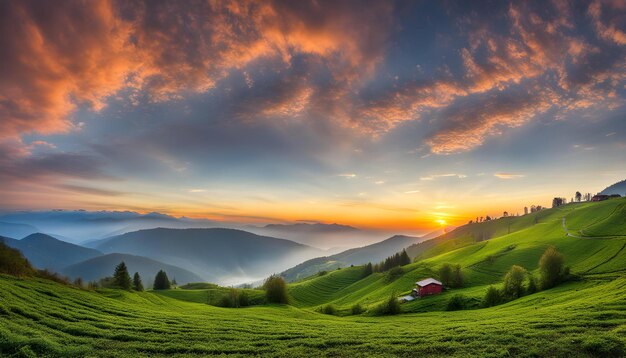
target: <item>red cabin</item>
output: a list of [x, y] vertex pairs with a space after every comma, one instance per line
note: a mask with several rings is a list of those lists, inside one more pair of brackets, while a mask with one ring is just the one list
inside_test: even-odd
[[416, 282], [417, 289], [416, 289], [420, 297], [428, 295], [439, 294], [442, 292], [443, 287], [442, 283], [432, 278], [429, 278]]

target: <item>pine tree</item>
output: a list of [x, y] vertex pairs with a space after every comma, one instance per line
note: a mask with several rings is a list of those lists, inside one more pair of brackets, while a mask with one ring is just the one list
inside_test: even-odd
[[135, 291], [143, 291], [144, 289], [142, 282], [142, 281], [138, 272], [135, 272], [133, 279], [133, 287]]
[[364, 268], [364, 272], [363, 276], [366, 277], [372, 274], [373, 272], [373, 267], [371, 263], [371, 262], [367, 264], [366, 264]]
[[403, 250], [400, 255], [400, 265], [402, 266], [407, 265], [411, 263], [411, 260], [409, 256], [406, 251], [407, 250]]
[[124, 262], [122, 262], [116, 266], [115, 271], [113, 277], [113, 282], [116, 287], [127, 290], [131, 290], [131, 279], [127, 268]]
[[171, 285], [166, 273], [162, 270], [160, 270], [157, 274], [154, 281], [153, 289], [156, 290], [163, 290], [170, 289]]

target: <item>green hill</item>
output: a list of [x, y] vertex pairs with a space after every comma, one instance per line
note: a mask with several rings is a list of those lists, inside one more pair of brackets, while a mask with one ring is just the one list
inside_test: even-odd
[[[615, 199], [604, 202], [571, 204], [521, 217], [501, 219], [486, 223], [467, 225], [448, 234], [412, 248], [416, 262], [403, 267], [403, 274], [392, 280], [383, 272], [364, 277], [363, 267], [350, 267], [303, 279], [288, 286], [292, 306], [265, 305], [235, 309], [213, 307], [205, 303], [210, 290], [219, 288], [134, 293], [115, 290], [87, 291], [39, 279], [21, 279], [0, 275], [0, 355], [98, 356], [235, 355], [302, 356], [492, 356], [622, 357], [626, 352], [626, 229], [621, 220], [626, 199]], [[504, 273], [514, 264], [523, 266], [537, 276], [539, 258], [549, 245], [555, 245], [579, 279], [490, 308], [478, 308], [478, 303], [490, 284], [501, 284]], [[445, 263], [461, 264], [465, 277], [465, 287], [402, 304], [403, 314], [396, 316], [349, 315], [350, 306], [358, 303], [370, 309], [390, 296], [409, 293], [418, 279], [437, 276], [438, 268]], [[447, 303], [454, 294], [463, 294], [471, 303], [469, 309], [451, 312], [445, 311]], [[317, 308], [330, 303], [337, 307], [339, 317], [318, 313]], [[492, 233], [487, 240], [481, 234]]]

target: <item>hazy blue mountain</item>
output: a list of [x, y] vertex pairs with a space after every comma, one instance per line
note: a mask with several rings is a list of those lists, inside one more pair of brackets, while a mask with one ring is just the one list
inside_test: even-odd
[[31, 225], [19, 223], [0, 222], [0, 236], [15, 238], [21, 238], [26, 236], [40, 231], [35, 227]]
[[626, 196], [626, 180], [625, 180], [618, 182], [606, 188], [602, 191], [601, 190], [600, 194], [610, 195], [614, 194], [618, 194], [622, 196]]
[[11, 240], [4, 242], [9, 246], [13, 247], [21, 251], [24, 256], [29, 260], [34, 267], [41, 269], [49, 269], [53, 271], [59, 271], [66, 266], [102, 255], [102, 253], [96, 250], [65, 242], [45, 234], [39, 233], [34, 233], [20, 240]]
[[[196, 227], [209, 227], [216, 224], [208, 220], [199, 219], [179, 218], [155, 212], [146, 214], [128, 211], [96, 211], [74, 210], [53, 210], [51, 211], [24, 211], [8, 213], [0, 215], [0, 222], [15, 224], [28, 225], [38, 228], [35, 232], [53, 233], [58, 237], [62, 237], [69, 242], [76, 243], [83, 243], [125, 233], [126, 232], [159, 227], [183, 228]], [[22, 237], [31, 233], [32, 231], [22, 235], [13, 235], [8, 231], [3, 234], [10, 237]]]
[[246, 227], [246, 230], [262, 235], [266, 235], [284, 238], [296, 242], [330, 251], [332, 253], [340, 252], [350, 248], [359, 247], [377, 242], [383, 236], [389, 234], [377, 231], [361, 229], [346, 225], [339, 224], [307, 223], [297, 223], [293, 224], [269, 224], [262, 227]]
[[306, 261], [291, 268], [281, 273], [288, 281], [297, 280], [314, 274], [320, 271], [327, 270], [331, 270], [352, 265], [361, 265], [370, 262], [377, 263], [411, 245], [431, 238], [438, 233], [437, 232], [419, 237], [400, 235], [396, 235], [380, 242], [362, 247], [350, 249], [334, 255], [323, 257], [319, 257]]
[[230, 229], [171, 229], [159, 228], [132, 232], [110, 238], [99, 243], [95, 248], [106, 253], [125, 253], [144, 256], [184, 268], [199, 275], [208, 281], [225, 284], [236, 284], [261, 279], [275, 272], [279, 272], [300, 262], [320, 255], [323, 251], [287, 240], [257, 235], [246, 231]]
[[87, 281], [98, 280], [103, 277], [112, 276], [116, 265], [123, 261], [127, 265], [131, 278], [134, 272], [139, 272], [145, 287], [151, 287], [156, 273], [160, 270], [164, 270], [171, 280], [175, 278], [178, 284], [183, 284], [193, 282], [202, 282], [202, 279], [197, 275], [189, 271], [176, 266], [170, 265], [148, 258], [134, 255], [126, 254], [113, 253], [89, 259], [69, 266], [60, 271], [61, 273], [72, 278], [81, 277]]

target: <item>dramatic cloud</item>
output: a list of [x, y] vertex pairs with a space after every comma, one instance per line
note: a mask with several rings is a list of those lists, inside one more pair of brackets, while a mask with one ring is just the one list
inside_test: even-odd
[[[131, 100], [161, 101], [180, 98], [187, 92], [204, 92], [212, 88], [232, 70], [238, 70], [259, 59], [279, 57], [288, 69], [294, 56], [301, 54], [316, 56], [326, 64], [336, 81], [349, 83], [370, 72], [383, 57], [384, 44], [390, 23], [391, 5], [376, 2], [367, 6], [361, 6], [358, 15], [353, 11], [355, 4], [348, 2], [337, 4], [326, 2], [211, 2], [200, 1], [180, 2], [121, 2], [104, 1], [45, 3], [35, 1], [3, 2], [0, 6], [1, 46], [4, 53], [10, 53], [0, 71], [0, 111], [2, 136], [12, 136], [27, 132], [49, 133], [70, 131], [76, 126], [71, 120], [71, 115], [81, 104], [97, 111], [104, 107], [108, 98], [123, 89], [131, 89]], [[295, 98], [297, 103], [292, 109], [277, 103], [269, 106], [265, 112], [287, 115], [297, 113], [305, 107], [311, 94], [311, 90], [301, 89], [283, 103]]]

